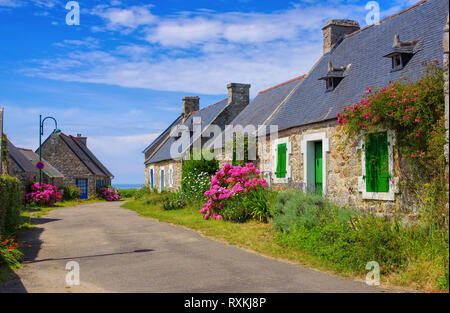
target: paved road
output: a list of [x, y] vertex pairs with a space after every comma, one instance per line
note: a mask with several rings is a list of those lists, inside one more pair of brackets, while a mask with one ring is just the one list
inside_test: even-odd
[[[362, 283], [330, 275], [296, 265], [268, 258], [203, 237], [195, 232], [147, 218], [140, 217], [134, 212], [120, 208], [121, 203], [98, 203], [55, 210], [43, 218], [33, 220], [37, 227], [30, 231], [26, 231], [22, 239], [33, 246], [27, 250], [25, 266], [17, 272], [17, 277], [2, 286], [1, 292], [193, 292], [263, 292], [378, 292], [382, 290], [369, 287]], [[70, 261], [77, 261], [80, 266], [80, 286], [66, 287], [66, 264]]]

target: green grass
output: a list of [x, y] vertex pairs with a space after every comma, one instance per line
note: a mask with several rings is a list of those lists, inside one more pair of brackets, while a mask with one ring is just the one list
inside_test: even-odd
[[[423, 291], [434, 292], [448, 291], [448, 277], [443, 276], [442, 270], [446, 266], [442, 263], [448, 260], [448, 243], [443, 238], [437, 237], [432, 240], [421, 237], [419, 229], [409, 233], [402, 231], [398, 233], [390, 233], [386, 224], [381, 220], [373, 220], [367, 221], [366, 230], [359, 234], [349, 234], [347, 228], [338, 226], [339, 223], [330, 222], [320, 227], [304, 228], [314, 219], [309, 212], [305, 219], [306, 225], [288, 233], [281, 231], [275, 227], [272, 221], [266, 224], [253, 221], [242, 223], [236, 223], [212, 219], [205, 221], [199, 212], [200, 204], [191, 204], [183, 209], [167, 211], [163, 210], [161, 200], [165, 198], [158, 195], [152, 195], [150, 198], [132, 201], [124, 204], [124, 208], [136, 211], [139, 215], [182, 226], [192, 229], [206, 236], [267, 256], [282, 260], [291, 261], [305, 266], [340, 275], [364, 280], [366, 272], [357, 261], [359, 255], [364, 259], [387, 253], [388, 260], [401, 261], [404, 265], [402, 269], [387, 272], [383, 271], [381, 277], [381, 283], [385, 286], [400, 286]], [[397, 246], [381, 248], [384, 243], [399, 245], [401, 241], [408, 241], [405, 246], [406, 252]], [[337, 211], [338, 219], [346, 220], [345, 212]], [[405, 256], [394, 255], [396, 251], [410, 254]], [[361, 244], [366, 242], [371, 244], [366, 250]], [[275, 221], [277, 226], [283, 225], [283, 220]], [[350, 246], [352, 241], [356, 242], [357, 247]], [[378, 235], [379, 229], [383, 229], [382, 233]], [[402, 237], [395, 239], [399, 233]]]

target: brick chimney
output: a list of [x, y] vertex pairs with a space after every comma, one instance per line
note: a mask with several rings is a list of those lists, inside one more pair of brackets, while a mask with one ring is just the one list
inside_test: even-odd
[[77, 134], [77, 139], [86, 146], [87, 146], [87, 137], [83, 137], [81, 134]]
[[228, 103], [232, 108], [232, 114], [234, 118], [249, 104], [250, 98], [249, 92], [251, 85], [249, 84], [231, 83], [227, 85], [228, 91]]
[[344, 36], [354, 32], [360, 29], [359, 23], [357, 21], [349, 20], [340, 20], [334, 19], [329, 21], [328, 21], [322, 29], [323, 31], [323, 54], [330, 52], [334, 47], [340, 43]]
[[199, 99], [201, 99], [197, 96], [191, 96], [189, 97], [183, 97], [182, 100], [182, 114], [185, 119], [190, 113], [200, 110], [199, 109]]

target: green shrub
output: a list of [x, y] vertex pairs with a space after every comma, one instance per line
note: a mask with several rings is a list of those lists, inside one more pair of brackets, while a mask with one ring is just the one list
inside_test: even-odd
[[163, 210], [176, 210], [185, 208], [187, 204], [185, 200], [183, 198], [182, 194], [178, 193], [172, 193], [174, 194], [169, 194], [163, 204]]
[[63, 190], [63, 201], [70, 201], [80, 199], [81, 193], [80, 188], [75, 185], [71, 185], [73, 186], [64, 187]]
[[121, 199], [128, 198], [134, 198], [135, 195], [138, 189], [119, 189], [118, 192]]
[[223, 220], [238, 223], [242, 223], [246, 222], [252, 218], [251, 214], [249, 209], [244, 205], [244, 201], [242, 195], [236, 194], [226, 201], [223, 202], [223, 207], [221, 211], [221, 215]]
[[9, 234], [15, 232], [16, 228], [21, 222], [20, 213], [20, 209], [22, 205], [22, 193], [20, 189], [20, 183], [18, 179], [13, 177], [5, 176], [0, 176], [0, 235]]
[[150, 196], [150, 189], [147, 187], [143, 187], [141, 188], [136, 190], [133, 196], [135, 200], [141, 200], [146, 198]]

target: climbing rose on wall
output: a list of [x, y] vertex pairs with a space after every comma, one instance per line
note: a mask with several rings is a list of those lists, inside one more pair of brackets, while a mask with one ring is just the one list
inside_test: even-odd
[[211, 185], [209, 190], [205, 192], [204, 196], [208, 198], [207, 202], [203, 206], [199, 213], [204, 214], [204, 219], [207, 220], [212, 216], [217, 220], [223, 219], [219, 212], [223, 206], [223, 201], [230, 198], [234, 195], [253, 192], [258, 186], [266, 187], [268, 186], [266, 181], [260, 177], [260, 172], [252, 163], [248, 163], [245, 167], [237, 166], [233, 166], [230, 164], [225, 164], [224, 168], [211, 178]]
[[37, 205], [45, 205], [54, 206], [54, 204], [62, 199], [61, 194], [57, 191], [57, 187], [52, 185], [44, 184], [39, 185], [38, 183], [31, 186], [32, 192], [26, 195], [26, 199], [29, 203]]

